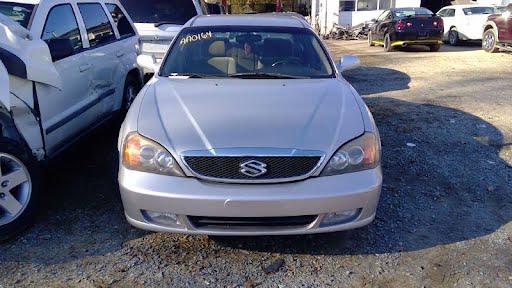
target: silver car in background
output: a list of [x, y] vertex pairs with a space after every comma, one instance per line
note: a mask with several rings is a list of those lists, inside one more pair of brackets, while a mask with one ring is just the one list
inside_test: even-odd
[[353, 56], [344, 56], [340, 64], [335, 65], [326, 49], [311, 27], [295, 16], [283, 17], [264, 15], [234, 15], [230, 16], [199, 16], [189, 21], [173, 42], [161, 65], [145, 54], [138, 57], [138, 65], [158, 71], [134, 101], [120, 131], [118, 146], [120, 155], [119, 176], [120, 190], [127, 220], [134, 226], [146, 230], [209, 235], [270, 235], [320, 233], [356, 228], [369, 224], [374, 219], [382, 185], [379, 134], [371, 114], [360, 96], [340, 73], [357, 65], [359, 60]]

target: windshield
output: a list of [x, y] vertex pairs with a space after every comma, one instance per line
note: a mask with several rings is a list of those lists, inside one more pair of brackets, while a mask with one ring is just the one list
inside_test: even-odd
[[462, 9], [465, 15], [492, 14], [499, 13], [497, 9], [493, 7], [473, 7], [469, 8], [466, 8]]
[[402, 9], [397, 9], [393, 11], [395, 17], [400, 17], [419, 16], [430, 16], [434, 14], [433, 12], [425, 8], [400, 8]]
[[165, 76], [180, 75], [198, 77], [280, 78], [319, 78], [334, 77], [330, 59], [317, 37], [310, 30], [302, 28], [295, 28], [223, 26], [210, 28], [206, 27], [199, 27], [187, 28], [181, 31], [163, 64], [160, 74]]
[[152, 23], [159, 24], [157, 23], [182, 25], [184, 24], [193, 17], [197, 15], [196, 9], [192, 0], [143, 0], [145, 1], [137, 0], [120, 0], [135, 24], [136, 23]]
[[17, 3], [0, 1], [0, 13], [5, 15], [17, 22], [24, 27], [28, 29], [29, 22], [31, 18], [32, 13], [35, 6], [34, 5]]

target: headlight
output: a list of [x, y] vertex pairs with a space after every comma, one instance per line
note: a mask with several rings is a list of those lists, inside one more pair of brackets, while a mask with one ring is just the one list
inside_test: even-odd
[[151, 173], [173, 176], [185, 176], [178, 164], [169, 152], [159, 144], [142, 136], [135, 132], [131, 132], [126, 138], [123, 145], [122, 158], [122, 165], [128, 169]]
[[320, 176], [327, 176], [336, 175], [359, 171], [375, 168], [380, 164], [380, 144], [379, 140], [375, 134], [367, 131], [365, 134], [343, 145], [332, 157], [322, 172]]

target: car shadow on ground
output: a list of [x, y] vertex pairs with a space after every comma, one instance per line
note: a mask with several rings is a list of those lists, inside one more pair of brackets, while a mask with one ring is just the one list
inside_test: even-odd
[[[413, 251], [462, 241], [489, 235], [512, 220], [512, 202], [511, 198], [512, 170], [497, 154], [506, 147], [501, 132], [486, 121], [462, 111], [438, 105], [415, 103], [382, 96], [387, 92], [409, 88], [410, 76], [395, 70], [373, 67], [366, 67], [347, 72], [345, 76], [363, 96], [372, 94], [365, 99], [379, 127], [383, 146], [384, 185], [376, 219], [372, 224], [363, 228], [335, 233], [303, 236], [217, 237], [189, 236], [147, 232], [133, 228], [126, 222], [118, 196], [114, 168], [118, 123], [100, 130], [62, 155], [46, 169], [47, 179], [45, 189], [48, 196], [48, 203], [42, 216], [34, 226], [16, 238], [0, 244], [0, 262], [11, 261], [34, 263], [63, 263], [88, 257], [116, 253], [130, 256], [130, 250], [144, 249], [146, 257], [157, 257], [150, 251], [161, 251], [144, 246], [168, 245], [169, 262], [176, 250], [208, 249], [210, 243], [219, 249], [233, 248], [233, 254], [240, 250], [289, 254], [332, 255], [356, 255]], [[396, 83], [391, 86], [368, 82], [367, 73], [381, 76], [378, 81], [388, 81], [391, 76]], [[149, 237], [160, 241], [137, 241]], [[128, 243], [136, 241], [135, 248]]]
[[[441, 48], [438, 52], [454, 52], [473, 51], [482, 50], [481, 41], [462, 41], [459, 45], [455, 46], [450, 45], [446, 43], [442, 44]], [[403, 47], [399, 46], [396, 47], [396, 51], [401, 52], [429, 52], [429, 47], [422, 45], [414, 45], [410, 46]]]

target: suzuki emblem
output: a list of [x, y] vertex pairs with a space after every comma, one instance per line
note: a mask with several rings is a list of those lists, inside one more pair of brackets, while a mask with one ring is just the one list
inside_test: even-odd
[[250, 177], [257, 177], [267, 173], [267, 164], [254, 160], [249, 160], [251, 161], [244, 162], [240, 164], [240, 173]]

